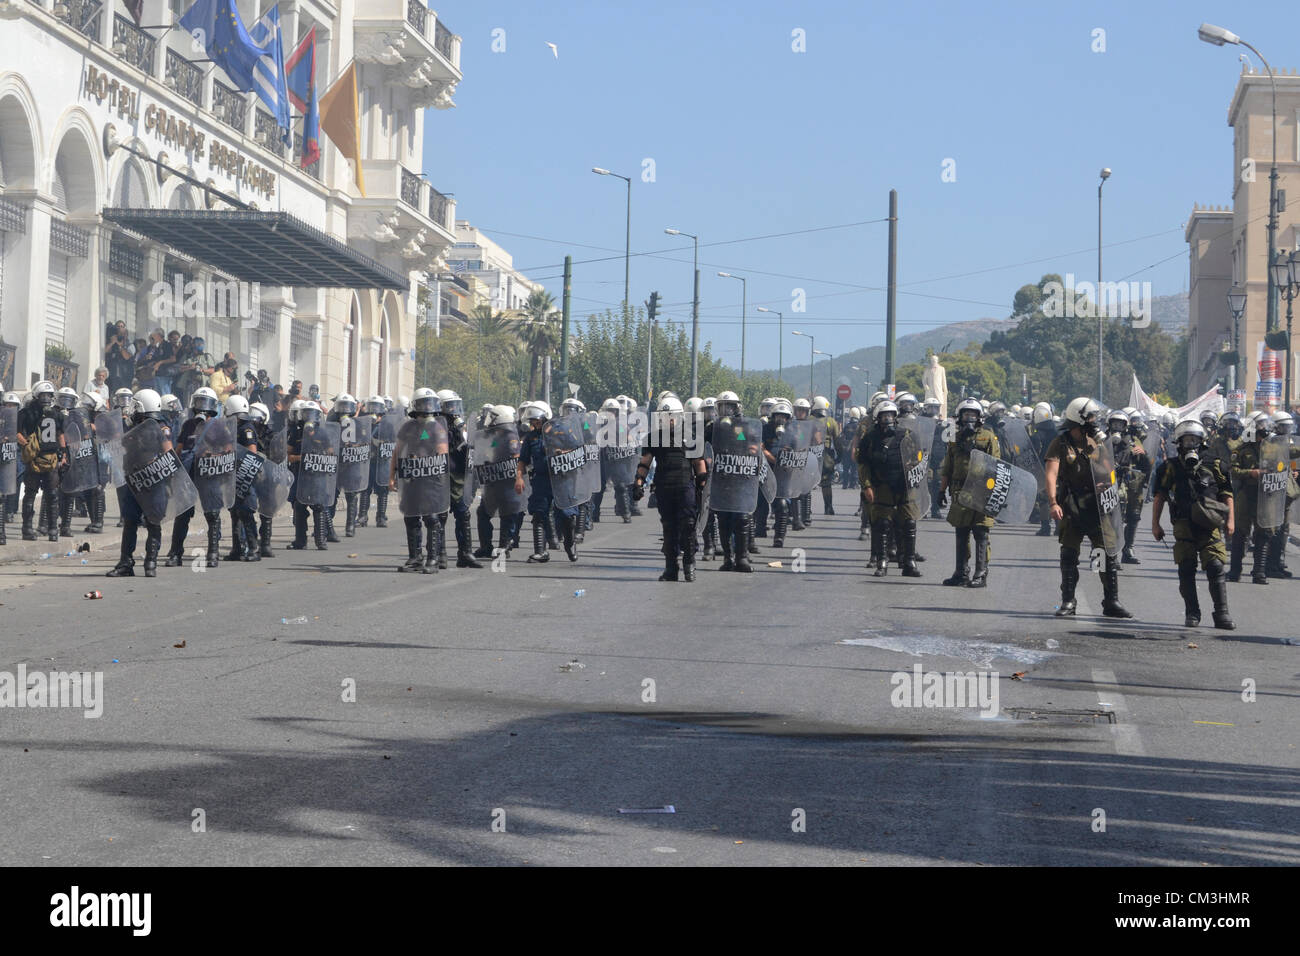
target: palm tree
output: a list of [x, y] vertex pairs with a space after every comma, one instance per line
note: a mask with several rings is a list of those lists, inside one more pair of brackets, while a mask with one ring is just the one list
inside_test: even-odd
[[476, 399], [481, 397], [482, 387], [481, 383], [485, 349], [493, 364], [512, 365], [515, 355], [521, 347], [519, 321], [503, 312], [495, 311], [490, 304], [483, 303], [474, 307], [469, 314], [467, 327], [476, 337], [477, 356]]
[[522, 337], [530, 355], [530, 366], [528, 394], [531, 399], [537, 397], [537, 376], [542, 360], [555, 352], [560, 340], [559, 314], [551, 294], [543, 288], [530, 293], [523, 310], [526, 316], [522, 332]]

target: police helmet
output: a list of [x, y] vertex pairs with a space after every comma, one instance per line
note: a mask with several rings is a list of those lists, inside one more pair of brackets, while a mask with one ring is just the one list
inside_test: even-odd
[[434, 392], [431, 388], [423, 387], [415, 390], [414, 394], [411, 400], [410, 410], [412, 414], [435, 414], [445, 410], [439, 394]]

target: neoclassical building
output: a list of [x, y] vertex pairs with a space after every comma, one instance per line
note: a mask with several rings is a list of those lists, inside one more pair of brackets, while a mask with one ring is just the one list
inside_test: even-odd
[[[315, 80], [320, 96], [351, 64], [356, 64], [364, 196], [349, 161], [322, 132], [320, 160], [302, 168], [302, 117], [294, 110], [291, 146], [258, 96], [237, 91], [194, 39], [174, 24], [191, 0], [144, 0], [139, 27], [122, 0], [0, 0], [0, 370], [8, 386], [23, 389], [48, 374], [83, 388], [103, 360], [105, 323], [123, 320], [134, 339], [158, 327], [202, 336], [211, 355], [234, 351], [243, 371], [267, 368], [276, 382], [319, 383], [322, 394], [408, 393], [413, 389], [418, 289], [432, 272], [446, 271], [442, 255], [455, 239], [455, 203], [430, 183], [442, 171], [425, 169], [422, 149], [427, 108], [447, 109], [460, 78], [460, 39], [418, 0], [280, 0], [279, 13], [286, 58], [313, 27], [316, 35]], [[202, 306], [160, 319], [159, 282], [176, 289], [188, 283], [258, 283], [255, 316]], [[271, 0], [237, 0], [241, 18], [250, 29], [272, 6]]]

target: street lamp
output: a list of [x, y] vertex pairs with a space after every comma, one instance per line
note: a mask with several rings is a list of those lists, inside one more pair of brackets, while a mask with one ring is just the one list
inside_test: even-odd
[[1283, 410], [1289, 410], [1291, 402], [1291, 390], [1292, 372], [1290, 340], [1292, 325], [1292, 302], [1300, 292], [1300, 277], [1297, 273], [1300, 266], [1300, 252], [1292, 252], [1289, 257], [1279, 253], [1272, 266], [1274, 283], [1287, 303], [1286, 317], [1288, 346], [1286, 352], [1285, 381], [1285, 396], [1282, 403]]
[[698, 394], [698, 344], [700, 275], [698, 265], [698, 236], [682, 232], [676, 229], [666, 228], [665, 233], [669, 235], [690, 237], [694, 243], [694, 285], [692, 315], [691, 363], [690, 384], [690, 395], [694, 396]]
[[[1262, 63], [1270, 79], [1272, 100], [1272, 162], [1270, 171], [1269, 214], [1267, 224], [1267, 261], [1271, 264], [1274, 255], [1277, 226], [1277, 184], [1278, 180], [1277, 157], [1277, 91], [1274, 73], [1266, 60], [1252, 45], [1224, 28], [1203, 22], [1198, 29], [1198, 38], [1213, 45], [1240, 44], [1252, 51]], [[1267, 326], [1269, 331], [1275, 331], [1277, 323], [1277, 307], [1273, 272], [1270, 268], [1266, 272], [1268, 285], [1267, 294]]]
[[1111, 168], [1103, 168], [1100, 172], [1100, 179], [1098, 187], [1098, 242], [1097, 246], [1098, 262], [1097, 275], [1096, 302], [1098, 313], [1098, 388], [1097, 397], [1100, 402], [1103, 394], [1104, 326], [1104, 314], [1102, 310], [1102, 188], [1111, 174]]
[[745, 277], [738, 276], [725, 272], [716, 272], [717, 276], [721, 277], [737, 279], [742, 282], [742, 331], [741, 354], [741, 364], [740, 375], [742, 382], [745, 375], [746, 318], [747, 306], [747, 281]]
[[630, 311], [630, 215], [631, 193], [631, 179], [600, 167], [593, 167], [591, 172], [604, 176], [613, 176], [624, 180], [627, 184], [626, 244], [625, 249], [625, 282], [624, 309]]
[[766, 307], [759, 306], [755, 309], [760, 312], [778, 315], [778, 383], [780, 382], [783, 375], [783, 313], [779, 311], [766, 308]]
[[815, 344], [815, 337], [806, 333], [799, 331], [792, 331], [792, 335], [807, 337], [810, 339], [810, 394], [813, 388], [813, 377]]
[[1241, 360], [1239, 336], [1239, 325], [1246, 308], [1247, 294], [1245, 289], [1235, 287], [1227, 293], [1227, 299], [1230, 311], [1233, 317], [1233, 350], [1237, 355], [1237, 360], [1233, 365], [1230, 371], [1230, 389], [1234, 391], [1237, 387], [1237, 373]]
[[832, 353], [817, 350], [813, 353], [827, 356], [829, 360], [829, 374], [828, 379], [829, 391], [826, 397], [829, 399], [830, 395], [829, 393], [834, 391], [833, 378], [833, 357]]

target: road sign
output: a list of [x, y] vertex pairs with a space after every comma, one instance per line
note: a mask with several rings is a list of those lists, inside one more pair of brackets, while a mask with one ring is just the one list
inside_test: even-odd
[[837, 389], [837, 398], [841, 400], [848, 400], [851, 396], [851, 387], [847, 384], [840, 384]]

